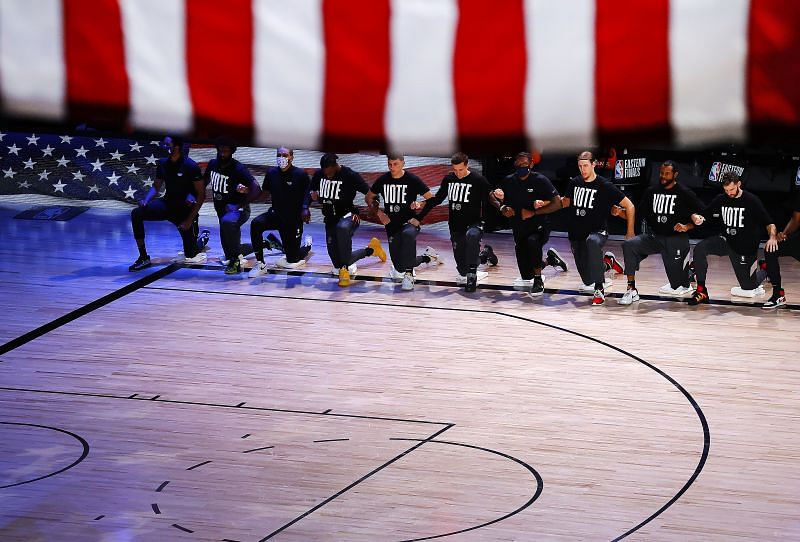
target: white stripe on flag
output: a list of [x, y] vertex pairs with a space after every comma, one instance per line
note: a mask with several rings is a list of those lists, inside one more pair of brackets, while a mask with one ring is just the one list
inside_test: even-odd
[[456, 147], [456, 117], [453, 87], [453, 76], [458, 77], [458, 69], [453, 67], [456, 29], [458, 12], [455, 0], [393, 0], [391, 6], [391, 79], [386, 103], [385, 118], [385, 129], [389, 147], [400, 152], [413, 151], [428, 155], [449, 155]]
[[525, 19], [528, 62], [525, 97], [526, 105], [526, 129], [528, 137], [538, 149], [573, 149], [593, 145], [595, 138], [595, 0], [525, 0]]
[[65, 114], [65, 64], [63, 46], [63, 16], [61, 0], [2, 0], [0, 4], [0, 92], [4, 98], [5, 111], [10, 114], [57, 120], [61, 120]]
[[130, 84], [130, 120], [135, 127], [150, 130], [189, 131], [193, 125], [193, 114], [187, 79], [185, 44], [185, 5], [183, 0], [166, 1], [160, 0], [120, 0], [125, 49], [126, 68]]
[[255, 137], [258, 144], [269, 146], [286, 145], [290, 147], [318, 148], [322, 126], [322, 116], [324, 84], [324, 43], [321, 0], [253, 0], [254, 21], [253, 88]]
[[706, 142], [743, 139], [746, 120], [746, 70], [749, 0], [730, 0], [722, 5], [716, 2], [692, 0], [671, 0], [670, 5], [670, 71], [672, 102], [672, 122], [678, 144], [689, 145]]

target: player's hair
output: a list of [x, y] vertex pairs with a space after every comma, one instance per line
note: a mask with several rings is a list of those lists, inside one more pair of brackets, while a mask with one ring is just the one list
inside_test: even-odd
[[465, 153], [461, 152], [456, 152], [458, 153], [453, 154], [451, 158], [451, 165], [464, 164], [468, 164], [469, 158]]

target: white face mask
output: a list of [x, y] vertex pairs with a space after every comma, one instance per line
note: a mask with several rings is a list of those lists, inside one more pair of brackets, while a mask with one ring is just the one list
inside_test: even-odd
[[277, 159], [277, 165], [280, 169], [284, 169], [288, 167], [289, 161], [288, 157], [278, 156]]

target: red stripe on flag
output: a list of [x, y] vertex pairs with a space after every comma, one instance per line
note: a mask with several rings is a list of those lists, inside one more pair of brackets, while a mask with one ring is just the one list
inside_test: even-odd
[[388, 0], [323, 0], [323, 27], [325, 43], [325, 67], [323, 113], [323, 148], [345, 151], [385, 148], [384, 117], [386, 100], [390, 79], [390, 5]]
[[749, 120], [752, 125], [765, 136], [778, 135], [774, 130], [782, 125], [789, 130], [797, 132], [800, 121], [800, 63], [797, 57], [800, 50], [800, 3], [777, 0], [761, 0], [750, 4], [749, 39], [749, 51], [747, 67]]
[[595, 25], [596, 41], [595, 85], [596, 89], [596, 126], [601, 140], [610, 137], [618, 138], [636, 134], [638, 142], [651, 138], [662, 139], [669, 136], [670, 108], [669, 21], [669, 0], [598, 0]]
[[124, 43], [120, 9], [116, 0], [63, 0], [63, 22], [67, 101], [69, 116], [74, 119], [91, 119], [92, 126], [121, 129], [127, 120], [129, 102], [129, 84], [125, 66]]
[[195, 118], [195, 134], [201, 137], [211, 137], [225, 133], [245, 140], [251, 139], [253, 118], [252, 80], [253, 58], [253, 19], [250, 0], [229, 0], [222, 4], [217, 0], [194, 0], [187, 2], [186, 15], [187, 19], [186, 34], [187, 74]]
[[523, 0], [506, 0], [502, 2], [487, 2], [483, 0], [459, 0], [459, 13], [453, 62], [454, 96], [458, 127], [462, 150], [473, 150], [480, 144], [480, 150], [487, 151], [486, 144], [497, 149], [522, 148], [527, 147], [524, 131], [525, 107], [524, 97], [527, 68], [527, 59]]

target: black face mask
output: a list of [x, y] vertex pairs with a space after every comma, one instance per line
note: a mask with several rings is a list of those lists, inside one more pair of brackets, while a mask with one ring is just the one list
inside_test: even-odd
[[530, 172], [530, 168], [528, 167], [517, 167], [516, 170], [516, 174], [519, 178], [527, 176]]

